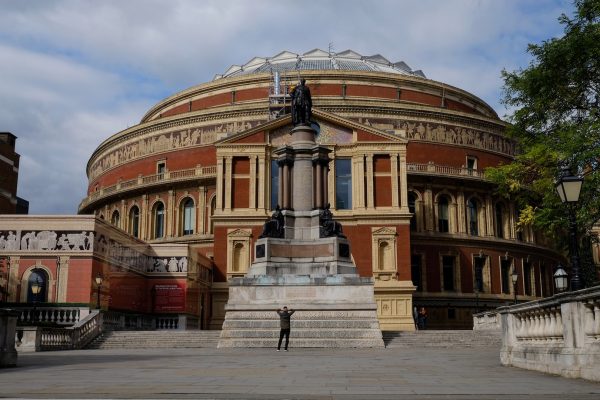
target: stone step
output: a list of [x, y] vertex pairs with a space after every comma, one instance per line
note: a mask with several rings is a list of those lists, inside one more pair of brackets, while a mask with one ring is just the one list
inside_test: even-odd
[[[289, 347], [292, 348], [376, 348], [381, 347], [381, 339], [342, 339], [338, 338], [320, 339], [300, 339], [290, 338]], [[278, 343], [278, 339], [247, 339], [237, 338], [219, 342], [219, 348], [240, 347], [263, 347], [267, 348], [270, 347], [275, 348]]]
[[[290, 337], [302, 339], [323, 339], [327, 338], [354, 339], [364, 339], [366, 338], [381, 339], [381, 334], [379, 330], [373, 329], [299, 329], [294, 327], [291, 331]], [[223, 330], [220, 338], [279, 338], [280, 333], [280, 329], [268, 330], [260, 329], [248, 330], [237, 329], [235, 330]]]
[[[351, 320], [302, 320], [292, 319], [292, 329], [301, 329], [306, 328], [321, 329], [325, 328], [330, 329], [356, 328], [371, 329], [376, 329], [379, 327], [379, 323], [371, 319]], [[269, 329], [279, 329], [280, 324], [279, 320], [247, 320], [238, 319], [236, 320], [228, 319], [224, 321], [223, 329], [230, 329], [235, 328], [242, 329], [246, 328]]]
[[445, 348], [454, 347], [484, 347], [489, 346], [500, 347], [502, 339], [500, 332], [459, 330], [457, 331], [427, 331], [405, 332], [383, 332], [383, 337], [386, 347], [409, 347], [413, 348], [417, 347], [441, 347]]
[[167, 330], [163, 331], [107, 331], [93, 341], [87, 348], [92, 349], [121, 348], [190, 348], [206, 347], [215, 348], [218, 342], [220, 331], [170, 331]]

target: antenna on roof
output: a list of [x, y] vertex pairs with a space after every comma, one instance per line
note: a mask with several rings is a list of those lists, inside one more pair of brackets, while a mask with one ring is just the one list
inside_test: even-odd
[[333, 52], [334, 48], [334, 44], [333, 42], [329, 42], [328, 49], [329, 56], [331, 56]]

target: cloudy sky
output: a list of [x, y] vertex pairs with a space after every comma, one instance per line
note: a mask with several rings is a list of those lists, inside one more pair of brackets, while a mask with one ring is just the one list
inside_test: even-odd
[[0, 0], [0, 131], [10, 131], [18, 137], [17, 150], [21, 155], [18, 195], [30, 201], [30, 214], [74, 214], [85, 193], [87, 181], [85, 171], [86, 162], [97, 145], [107, 137], [138, 122], [149, 107], [177, 91], [210, 80], [233, 64], [243, 64], [255, 56], [270, 57], [285, 49], [300, 54], [318, 47], [325, 50], [331, 42], [335, 51], [352, 49], [364, 55], [380, 54], [392, 61], [404, 61], [414, 69], [422, 69], [427, 77], [454, 85], [471, 92], [488, 102], [502, 117], [507, 112], [500, 103], [502, 92], [501, 69], [513, 70], [529, 64], [526, 45], [561, 35], [562, 29], [556, 18], [562, 13], [572, 14], [571, 0], [399, 0], [391, 1], [325, 0], [316, 1], [220, 0], [213, 1], [157, 0], [74, 1], [64, 0]]

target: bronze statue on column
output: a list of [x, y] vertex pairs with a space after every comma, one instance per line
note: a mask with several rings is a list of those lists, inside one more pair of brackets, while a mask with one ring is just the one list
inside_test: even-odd
[[310, 90], [305, 84], [306, 80], [302, 78], [299, 84], [293, 88], [292, 92], [290, 93], [292, 101], [292, 121], [294, 126], [303, 124], [306, 125], [310, 125], [312, 114], [312, 100]]

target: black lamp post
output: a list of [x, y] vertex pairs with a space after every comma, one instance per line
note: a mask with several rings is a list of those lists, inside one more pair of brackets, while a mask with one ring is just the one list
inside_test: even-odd
[[557, 181], [555, 185], [557, 191], [562, 202], [568, 204], [570, 240], [569, 244], [571, 255], [571, 265], [572, 269], [571, 290], [579, 290], [583, 288], [583, 282], [580, 275], [580, 264], [577, 237], [577, 230], [575, 210], [575, 205], [578, 201], [583, 180], [582, 176], [572, 176], [568, 168], [564, 168], [562, 172], [561, 176]]
[[97, 285], [97, 309], [100, 309], [100, 296], [103, 279], [102, 275], [99, 272], [95, 279], [95, 281]]
[[42, 283], [38, 277], [31, 285], [31, 287], [32, 293], [34, 297], [33, 306], [34, 306], [33, 311], [33, 322], [37, 322], [38, 320], [37, 312], [36, 307], [38, 299], [38, 296], [42, 288]]
[[517, 302], [517, 282], [519, 276], [515, 266], [514, 268], [513, 266], [513, 271], [511, 276], [513, 285], [514, 299], [514, 303], [516, 306]]
[[555, 272], [553, 276], [554, 280], [555, 287], [558, 292], [564, 292], [568, 287], [568, 275], [561, 264], [558, 264], [558, 265]]

